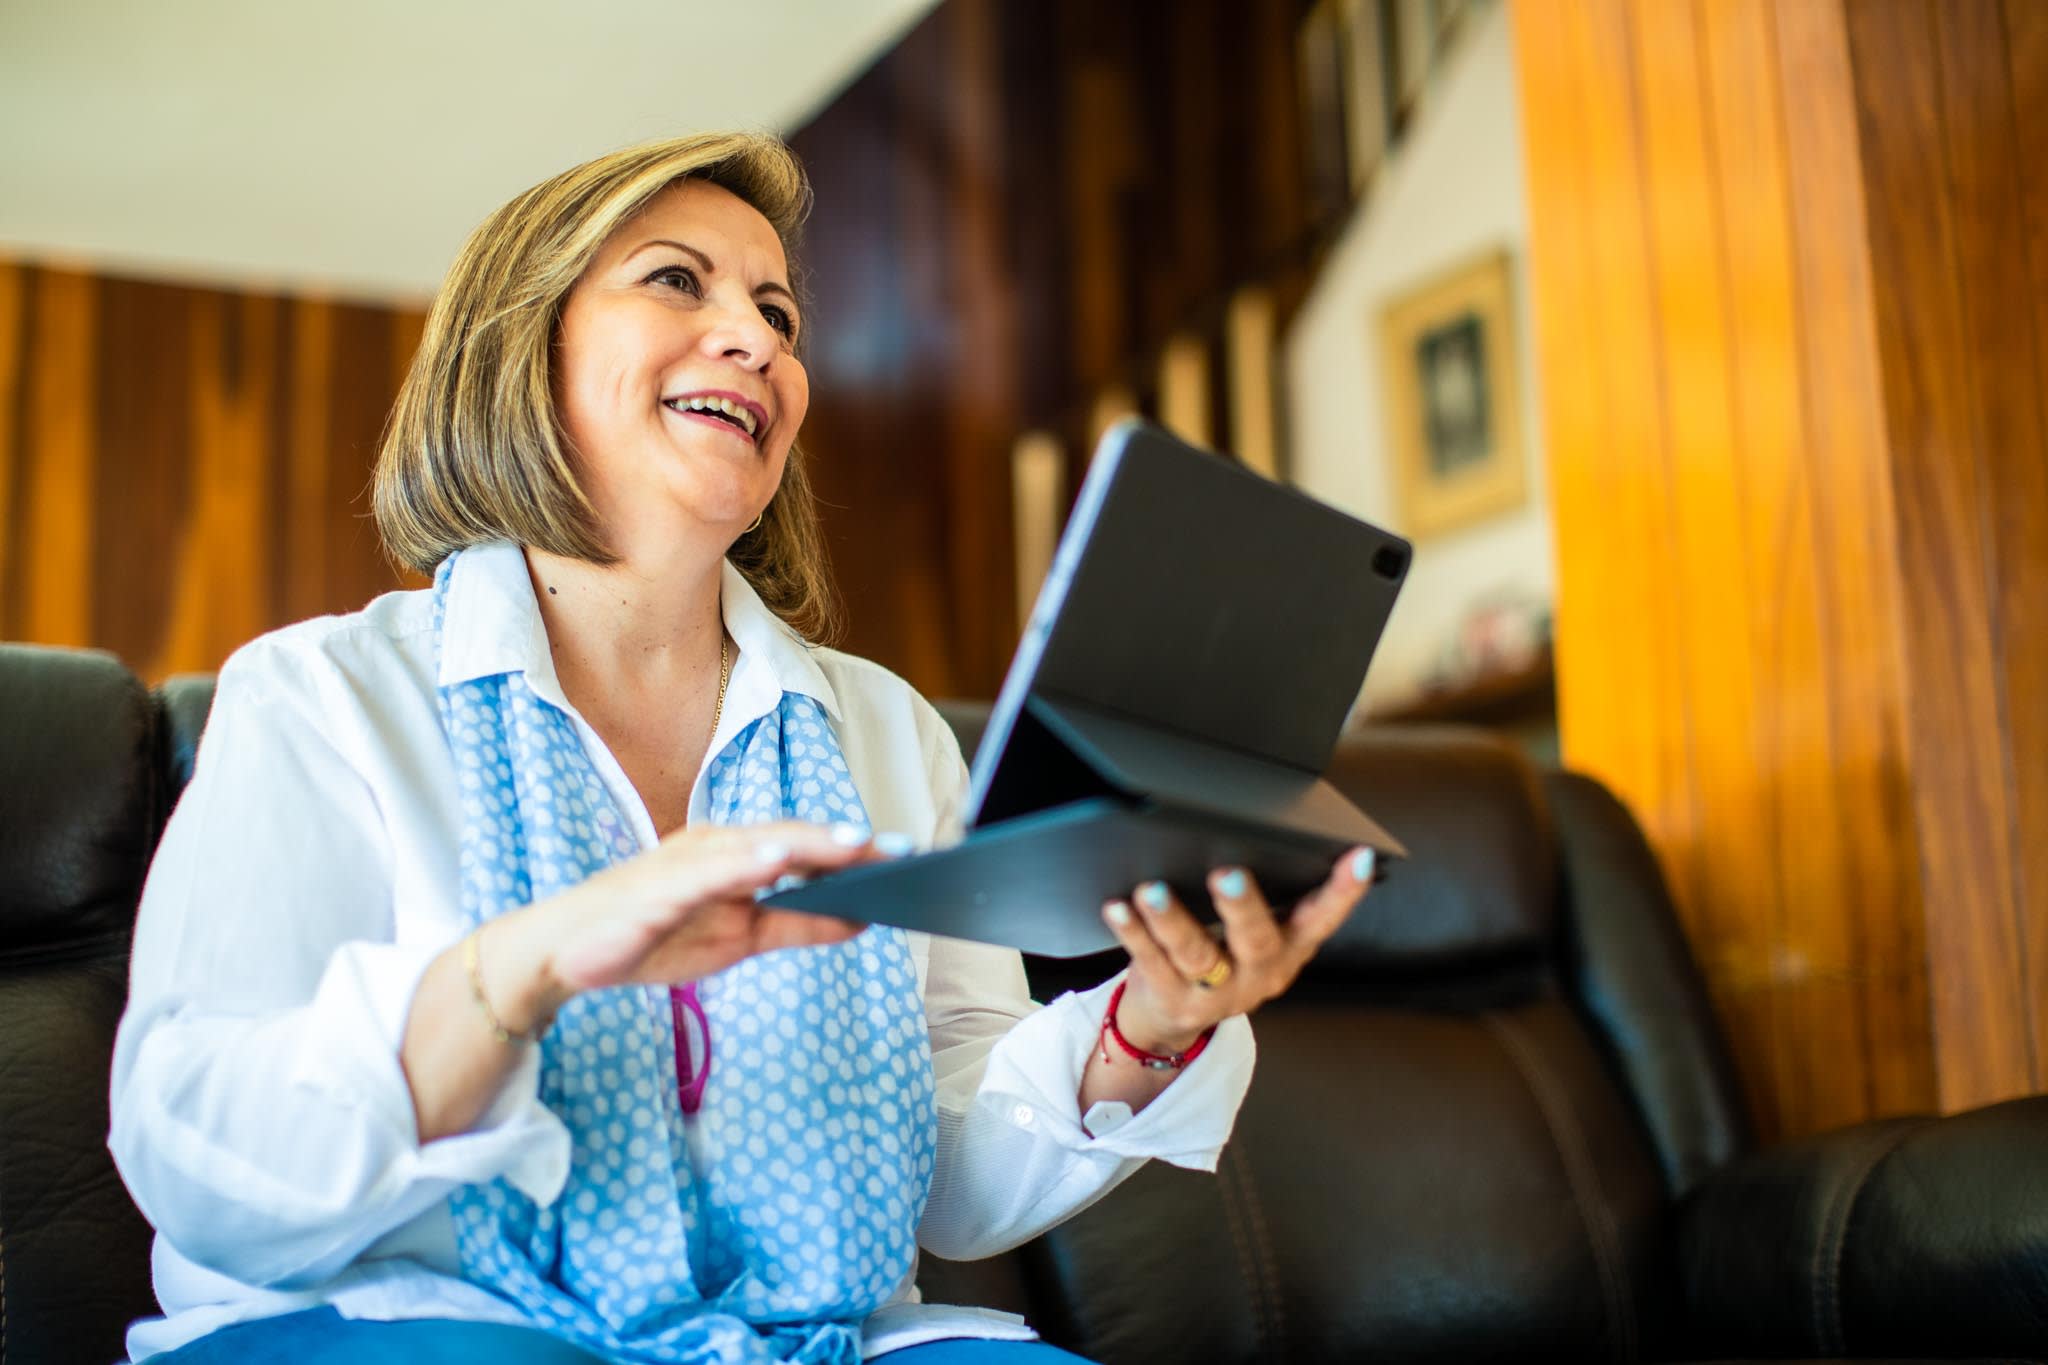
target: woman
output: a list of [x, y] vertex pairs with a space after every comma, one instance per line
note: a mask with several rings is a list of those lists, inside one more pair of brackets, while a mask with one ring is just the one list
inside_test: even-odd
[[183, 1365], [278, 1358], [849, 1362], [887, 1352], [897, 1365], [1064, 1357], [1010, 1316], [916, 1303], [915, 1252], [974, 1259], [1017, 1245], [1096, 1199], [1150, 1157], [1213, 1170], [1253, 1064], [1246, 1011], [1283, 989], [1370, 883], [1370, 854], [1348, 858], [1282, 927], [1241, 870], [1215, 875], [1228, 943], [1221, 946], [1156, 882], [1102, 910], [1133, 962], [1119, 981], [1036, 1008], [1014, 952], [757, 907], [757, 890], [955, 836], [966, 776], [955, 741], [931, 707], [885, 669], [805, 642], [829, 617], [815, 517], [795, 440], [807, 408], [800, 311], [784, 251], [807, 199], [800, 168], [775, 140], [712, 135], [651, 144], [598, 159], [523, 193], [477, 229], [442, 287], [379, 459], [375, 513], [390, 549], [435, 584], [257, 639], [226, 664], [192, 783], [165, 833], [139, 912], [130, 1003], [116, 1044], [111, 1147], [136, 1201], [158, 1230], [155, 1282], [166, 1313], [131, 1330], [130, 1352]]

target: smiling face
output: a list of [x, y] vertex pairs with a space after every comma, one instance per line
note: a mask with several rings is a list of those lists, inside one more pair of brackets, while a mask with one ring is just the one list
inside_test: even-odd
[[769, 221], [735, 194], [709, 183], [687, 181], [666, 190], [608, 239], [562, 305], [554, 369], [555, 406], [583, 482], [609, 537], [622, 552], [644, 530], [660, 535], [683, 518], [735, 539], [767, 505], [777, 487], [808, 404], [808, 379], [793, 350], [799, 321], [781, 242]]

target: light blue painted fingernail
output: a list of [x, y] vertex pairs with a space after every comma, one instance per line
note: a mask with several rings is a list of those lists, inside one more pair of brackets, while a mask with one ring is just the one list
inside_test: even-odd
[[1164, 912], [1168, 907], [1170, 900], [1168, 889], [1163, 882], [1154, 881], [1144, 885], [1137, 891], [1137, 899], [1149, 911], [1156, 913]]
[[1114, 926], [1121, 928], [1129, 925], [1132, 917], [1130, 907], [1122, 901], [1115, 901], [1108, 904], [1104, 910], [1105, 918]]
[[851, 823], [842, 822], [832, 825], [829, 835], [835, 844], [844, 847], [853, 847], [865, 842], [868, 836], [866, 830], [861, 826]]
[[1369, 847], [1360, 849], [1352, 858], [1351, 871], [1355, 880], [1361, 883], [1370, 883], [1374, 875], [1376, 864], [1376, 852]]
[[878, 834], [873, 837], [874, 847], [888, 857], [904, 857], [916, 851], [916, 842], [909, 835], [898, 832], [891, 831]]
[[777, 863], [788, 857], [790, 853], [789, 847], [783, 843], [771, 841], [757, 845], [756, 856], [758, 861], [765, 864]]
[[1232, 869], [1220, 875], [1217, 880], [1217, 889], [1220, 895], [1229, 899], [1237, 899], [1244, 896], [1248, 889], [1248, 880], [1246, 875], [1241, 869]]

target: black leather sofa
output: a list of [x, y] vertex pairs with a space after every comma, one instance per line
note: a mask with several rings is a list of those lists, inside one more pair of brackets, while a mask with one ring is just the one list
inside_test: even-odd
[[[1109, 1365], [1186, 1362], [1975, 1358], [2048, 1359], [2048, 1097], [1946, 1118], [1893, 1119], [1754, 1151], [1727, 1057], [1653, 860], [1626, 811], [1586, 778], [1531, 770], [1510, 748], [1473, 732], [1379, 731], [1345, 742], [1333, 776], [1413, 850], [1292, 993], [1258, 1016], [1261, 1066], [1218, 1177], [1154, 1166], [1062, 1228], [1007, 1255], [975, 1264], [927, 1263], [927, 1296], [1023, 1310], [1054, 1340]], [[146, 1229], [105, 1155], [107, 1068], [137, 895], [154, 842], [187, 774], [212, 688], [204, 677], [149, 691], [110, 655], [0, 645], [0, 1365], [114, 1361], [127, 1320], [152, 1311]], [[1107, 963], [1032, 964], [1041, 995], [1099, 978]], [[979, 711], [953, 707], [950, 717], [971, 744]]]

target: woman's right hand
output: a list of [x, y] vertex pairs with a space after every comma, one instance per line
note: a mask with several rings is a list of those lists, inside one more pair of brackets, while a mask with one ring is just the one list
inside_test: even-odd
[[710, 975], [750, 956], [782, 948], [846, 941], [865, 926], [841, 919], [761, 906], [753, 894], [788, 874], [810, 876], [887, 857], [855, 827], [788, 821], [744, 826], [687, 826], [644, 853], [596, 874], [570, 891], [507, 916], [492, 930], [488, 953], [507, 965], [526, 964], [510, 978], [528, 983], [526, 999], [506, 1003], [522, 1023], [550, 1018], [568, 999], [586, 991], [623, 984], [678, 985]]
[[685, 827], [642, 854], [602, 871], [562, 894], [494, 918], [477, 932], [478, 969], [468, 971], [461, 943], [446, 949], [429, 965], [413, 998], [400, 1050], [421, 1143], [468, 1130], [488, 1108], [523, 1050], [505, 1045], [478, 1015], [476, 991], [484, 991], [489, 1018], [516, 1035], [534, 1037], [570, 998], [585, 991], [620, 984], [679, 984], [705, 977], [751, 955], [780, 948], [845, 941], [864, 927], [848, 921], [759, 906], [752, 893], [791, 873], [809, 876], [885, 857], [857, 829], [785, 821], [765, 825]]

